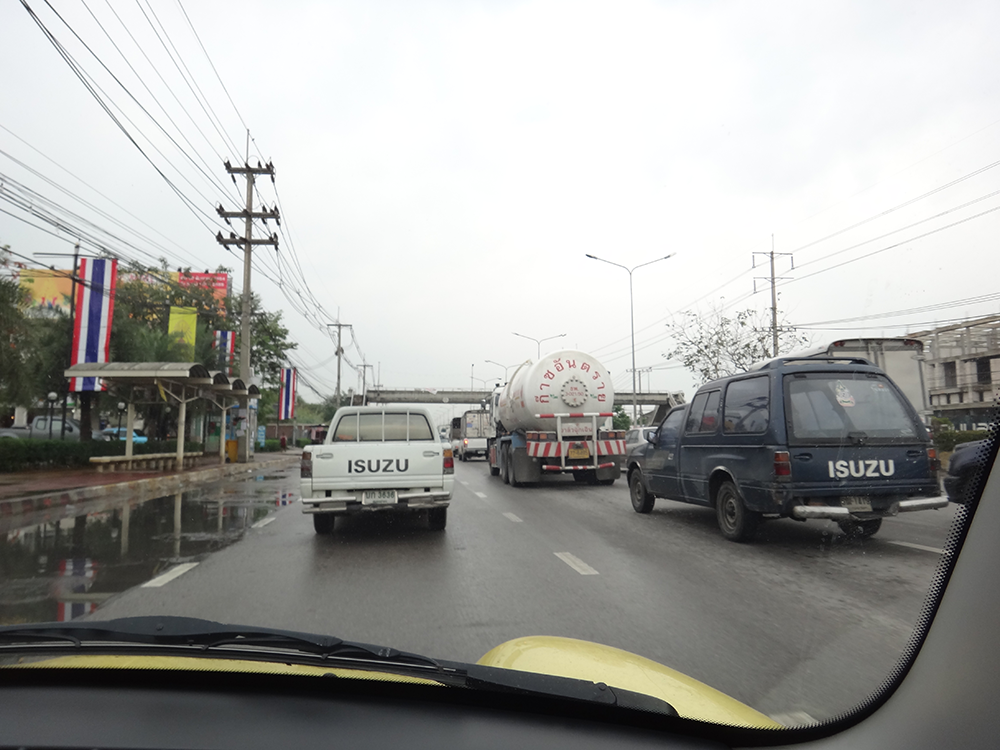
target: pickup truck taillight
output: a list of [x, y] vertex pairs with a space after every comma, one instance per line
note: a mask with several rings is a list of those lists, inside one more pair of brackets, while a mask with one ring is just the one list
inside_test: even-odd
[[443, 474], [454, 474], [454, 462], [453, 451], [449, 448], [444, 448], [443, 469]]
[[791, 477], [791, 471], [790, 454], [786, 451], [775, 451], [774, 456], [773, 470], [776, 477]]
[[313, 474], [313, 468], [311, 452], [305, 450], [302, 455], [300, 466], [300, 478], [312, 478]]

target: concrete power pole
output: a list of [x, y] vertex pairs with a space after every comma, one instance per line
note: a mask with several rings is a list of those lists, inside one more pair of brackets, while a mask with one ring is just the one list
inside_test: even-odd
[[772, 344], [772, 356], [776, 358], [779, 354], [779, 331], [776, 286], [776, 281], [787, 278], [775, 276], [775, 255], [792, 257], [791, 266], [794, 270], [794, 259], [791, 253], [775, 253], [774, 246], [774, 236], [772, 233], [772, 247], [770, 253], [753, 252], [754, 260], [753, 267], [756, 267], [756, 256], [763, 255], [769, 259], [769, 277], [755, 277], [755, 294], [757, 280], [769, 281], [771, 296], [771, 322]]
[[[253, 239], [253, 219], [262, 219], [265, 223], [269, 219], [273, 219], [280, 225], [280, 215], [276, 206], [269, 210], [263, 205], [261, 211], [253, 212], [253, 188], [256, 175], [268, 174], [274, 182], [274, 168], [272, 163], [252, 167], [246, 162], [243, 167], [233, 167], [227, 159], [223, 164], [235, 183], [235, 175], [242, 174], [246, 179], [246, 202], [244, 211], [225, 211], [221, 205], [217, 208], [217, 212], [228, 224], [231, 218], [243, 218], [245, 222], [244, 238], [240, 238], [231, 232], [229, 238], [224, 238], [220, 231], [215, 239], [226, 248], [232, 245], [242, 245], [244, 249], [244, 264], [240, 340], [240, 355], [239, 376], [249, 388], [251, 380], [250, 360], [251, 344], [251, 271], [252, 249], [254, 245], [270, 245], [277, 249], [278, 243], [277, 234], [272, 234], [268, 239]], [[249, 461], [250, 448], [254, 437], [247, 429], [246, 438], [240, 452], [240, 462]], [[250, 427], [248, 409], [247, 420], [247, 427]]]
[[345, 324], [338, 322], [336, 323], [327, 324], [328, 327], [337, 327], [337, 333], [336, 351], [337, 359], [336, 396], [336, 408], [339, 409], [341, 404], [341, 365], [343, 352], [342, 343], [342, 328], [352, 328], [351, 324]]

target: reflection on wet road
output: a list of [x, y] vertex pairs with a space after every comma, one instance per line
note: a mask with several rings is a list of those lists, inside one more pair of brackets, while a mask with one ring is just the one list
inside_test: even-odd
[[0, 624], [31, 622], [66, 621], [88, 614], [110, 597], [136, 586], [157, 586], [189, 570], [204, 557], [239, 540], [250, 527], [266, 522], [272, 510], [298, 500], [298, 473], [287, 471], [234, 483], [229, 479], [165, 497], [100, 499], [0, 520]]

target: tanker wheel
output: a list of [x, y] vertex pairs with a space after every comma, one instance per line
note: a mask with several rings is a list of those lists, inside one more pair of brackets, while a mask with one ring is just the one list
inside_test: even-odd
[[501, 449], [500, 454], [500, 472], [502, 480], [504, 484], [510, 484], [510, 466], [509, 462], [510, 458], [509, 453], [508, 446], [504, 445]]
[[513, 451], [512, 450], [508, 452], [509, 464], [508, 462], [509, 470], [509, 484], [514, 487], [518, 488], [523, 487], [525, 483], [517, 479], [515, 467], [512, 458]]

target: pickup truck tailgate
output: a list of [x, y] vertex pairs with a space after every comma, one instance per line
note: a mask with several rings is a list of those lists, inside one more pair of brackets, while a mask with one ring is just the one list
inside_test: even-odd
[[329, 489], [345, 488], [360, 489], [434, 487], [442, 487], [443, 446], [439, 441], [421, 443], [334, 443], [316, 446], [312, 450], [312, 488], [314, 492]]

